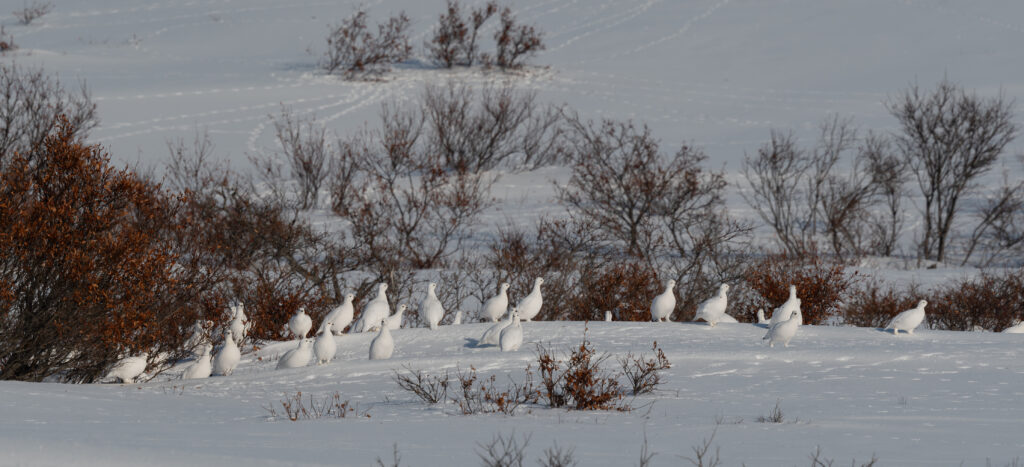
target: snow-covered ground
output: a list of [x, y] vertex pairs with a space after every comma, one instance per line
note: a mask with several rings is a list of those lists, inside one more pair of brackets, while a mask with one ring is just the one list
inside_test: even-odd
[[[1001, 466], [1024, 453], [1024, 338], [1016, 334], [944, 332], [921, 329], [911, 336], [862, 328], [804, 326], [789, 347], [768, 348], [761, 340], [765, 329], [751, 324], [632, 323], [524, 322], [526, 344], [517, 353], [471, 346], [488, 324], [446, 326], [435, 332], [424, 328], [395, 330], [396, 353], [390, 361], [366, 360], [371, 334], [338, 336], [338, 360], [324, 366], [275, 371], [274, 357], [294, 346], [294, 342], [273, 344], [246, 355], [233, 376], [186, 382], [173, 379], [180, 367], [144, 385], [83, 385], [0, 383], [0, 465], [285, 465], [299, 463], [368, 466], [379, 456], [388, 461], [395, 442], [406, 466], [478, 465], [477, 443], [490, 441], [494, 434], [531, 435], [528, 466], [557, 440], [559, 446], [575, 448], [580, 465], [636, 465], [645, 430], [655, 465], [689, 465], [680, 456], [692, 456], [691, 447], [717, 430], [714, 441], [725, 465], [809, 465], [808, 455], [818, 447], [840, 465], [877, 455], [883, 465], [984, 465], [987, 458]], [[462, 414], [452, 405], [426, 406], [394, 384], [391, 371], [405, 365], [432, 373], [473, 366], [483, 375], [522, 378], [524, 367], [534, 361], [534, 342], [565, 349], [580, 342], [586, 325], [595, 349], [616, 354], [647, 352], [655, 339], [672, 364], [656, 394], [636, 398], [634, 412], [576, 412], [538, 407], [515, 416]], [[305, 421], [269, 420], [265, 407], [299, 391], [319, 397], [338, 392], [370, 417]], [[778, 403], [786, 420], [780, 424], [756, 422]]]
[[[554, 442], [575, 448], [582, 465], [636, 465], [645, 430], [657, 465], [685, 465], [691, 447], [715, 431], [725, 465], [806, 465], [816, 445], [840, 464], [876, 454], [884, 465], [1000, 465], [1024, 454], [1024, 342], [1016, 335], [927, 331], [897, 338], [871, 329], [804, 327], [789, 348], [767, 349], [760, 341], [764, 329], [749, 325], [725, 325], [590, 323], [590, 335], [597, 349], [610, 352], [643, 351], [656, 339], [673, 363], [658, 394], [638, 399], [633, 413], [580, 413], [542, 409], [515, 416], [461, 416], [450, 406], [425, 407], [397, 389], [390, 372], [403, 364], [430, 371], [474, 365], [482, 372], [518, 375], [533, 356], [531, 343], [511, 354], [467, 346], [483, 332], [484, 325], [395, 331], [396, 358], [378, 363], [365, 360], [370, 336], [341, 336], [338, 360], [324, 367], [277, 371], [269, 360], [294, 344], [272, 344], [244, 357], [237, 375], [184, 385], [170, 372], [147, 384], [78, 386], [0, 382], [0, 465], [291, 464], [370, 465], [379, 456], [387, 460], [396, 442], [407, 466], [477, 464], [474, 448], [497, 433], [532, 434], [528, 457], [532, 461]], [[814, 136], [818, 123], [830, 113], [852, 116], [861, 127], [888, 130], [895, 124], [882, 103], [912, 82], [927, 87], [945, 76], [984, 95], [1024, 96], [1024, 3], [1019, 0], [511, 0], [520, 20], [545, 30], [547, 49], [534, 62], [542, 67], [510, 80], [553, 103], [566, 103], [586, 117], [632, 118], [647, 123], [669, 151], [686, 141], [705, 149], [712, 165], [736, 181], [743, 154], [754, 152], [772, 128], [792, 129], [806, 141]], [[476, 84], [506, 78], [478, 70], [437, 71], [422, 57], [397, 68], [381, 82], [351, 82], [321, 75], [315, 67], [328, 26], [353, 12], [353, 1], [189, 0], [55, 0], [53, 12], [25, 27], [9, 16], [0, 21], [21, 49], [0, 59], [40, 65], [69, 83], [85, 78], [92, 91], [102, 122], [91, 138], [107, 147], [115, 160], [160, 169], [169, 138], [191, 139], [196, 128], [210, 131], [218, 157], [244, 170], [247, 156], [275, 146], [268, 117], [288, 105], [298, 114], [313, 114], [342, 136], [373, 122], [382, 101], [414, 99], [426, 83], [455, 79]], [[512, 219], [522, 222], [554, 209], [552, 179], [565, 180], [567, 170], [556, 167], [502, 177], [492, 190], [499, 203], [483, 220], [487, 227]], [[268, 420], [263, 407], [297, 391], [324, 396], [339, 391], [372, 417], [296, 422]], [[379, 0], [364, 2], [375, 20], [403, 9], [413, 18], [414, 45], [419, 49], [443, 6], [443, 1]], [[527, 323], [526, 340], [564, 347], [580, 342], [583, 323]], [[890, 280], [931, 284], [969, 270], [909, 270], [891, 263], [876, 269]], [[777, 402], [792, 423], [757, 423]], [[728, 201], [734, 214], [749, 218], [753, 215], [733, 190]], [[11, 0], [0, 6], [2, 15], [23, 5]], [[1024, 141], [1018, 139], [1009, 152], [1024, 153]], [[1024, 169], [1014, 162], [1006, 167], [1017, 177]]]

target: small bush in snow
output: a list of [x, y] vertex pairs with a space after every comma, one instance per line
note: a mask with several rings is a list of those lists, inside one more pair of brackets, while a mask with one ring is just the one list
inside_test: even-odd
[[40, 2], [33, 0], [32, 4], [25, 3], [22, 9], [14, 11], [13, 14], [21, 24], [26, 25], [50, 12], [53, 8], [53, 4], [49, 2]]
[[632, 394], [637, 395], [653, 392], [661, 383], [659, 371], [670, 368], [670, 363], [662, 350], [658, 346], [656, 341], [651, 348], [656, 355], [652, 358], [648, 358], [644, 355], [637, 356], [631, 353], [619, 358], [623, 373], [632, 389]]
[[[303, 393], [300, 391], [293, 395], [289, 395], [280, 401], [280, 406], [288, 420], [294, 421], [303, 420], [310, 420], [324, 418], [345, 418], [351, 413], [355, 413], [355, 408], [351, 406], [348, 400], [342, 401], [339, 392], [320, 398], [315, 398], [312, 394], [308, 394], [308, 398], [303, 399]], [[270, 417], [276, 419], [279, 415], [275, 407], [271, 405], [264, 408], [268, 413]], [[368, 416], [364, 413], [359, 415]]]
[[843, 323], [861, 327], [885, 327], [893, 317], [900, 312], [914, 307], [920, 298], [915, 285], [905, 290], [891, 285], [885, 287], [878, 280], [870, 280], [850, 293], [841, 308]]
[[566, 359], [556, 359], [551, 351], [538, 344], [537, 353], [542, 390], [542, 400], [552, 407], [565, 407], [572, 410], [611, 410], [628, 411], [632, 408], [623, 401], [623, 393], [616, 375], [602, 368], [602, 364], [609, 358], [609, 354], [597, 354], [589, 340], [584, 336], [583, 342], [577, 348], [573, 349]]
[[434, 404], [445, 401], [447, 397], [447, 391], [449, 380], [449, 374], [446, 370], [443, 377], [431, 376], [419, 370], [414, 370], [408, 366], [403, 366], [405, 373], [394, 370], [394, 379], [400, 388], [414, 394], [418, 397], [425, 403]]
[[0, 24], [0, 54], [15, 50], [17, 47], [13, 40], [13, 36], [5, 32], [4, 27]]
[[497, 433], [489, 443], [478, 443], [479, 449], [477, 453], [481, 460], [481, 465], [485, 467], [522, 467], [525, 457], [525, 451], [530, 441], [530, 435], [525, 435], [517, 439], [514, 432], [506, 437]]
[[1024, 320], [1024, 270], [1017, 269], [999, 273], [983, 273], [974, 278], [957, 280], [930, 290], [926, 312], [928, 325], [933, 328], [940, 329], [966, 331], [980, 328], [995, 331], [1000, 331], [1012, 325], [1017, 320]]
[[431, 38], [425, 45], [429, 57], [436, 63], [447, 68], [451, 68], [456, 65], [471, 66], [479, 59], [479, 47], [477, 42], [479, 30], [483, 25], [498, 9], [496, 2], [492, 1], [478, 8], [473, 8], [470, 12], [468, 21], [462, 17], [460, 3], [456, 0], [448, 0], [446, 12], [442, 14]]
[[351, 16], [332, 28], [327, 38], [327, 49], [319, 65], [328, 73], [340, 72], [347, 78], [353, 78], [362, 75], [378, 75], [389, 70], [391, 64], [403, 62], [411, 56], [412, 48], [409, 43], [408, 32], [410, 21], [404, 12], [389, 18], [387, 22], [378, 25], [376, 34], [370, 31], [368, 25], [368, 13], [360, 8]]
[[543, 32], [532, 26], [518, 24], [510, 8], [506, 7], [502, 11], [500, 19], [501, 23], [494, 36], [497, 47], [496, 54], [493, 58], [495, 65], [504, 70], [521, 68], [526, 60], [545, 48], [543, 41]]
[[777, 401], [775, 405], [769, 412], [767, 415], [762, 415], [757, 417], [756, 421], [760, 423], [783, 423], [785, 420], [785, 416], [780, 406], [780, 401]]
[[[834, 459], [829, 459], [824, 456], [819, 445], [816, 449], [816, 451], [810, 454], [811, 467], [832, 467], [834, 463]], [[873, 454], [871, 458], [868, 462], [860, 464], [860, 467], [874, 467], [878, 461], [877, 457]], [[850, 465], [853, 466], [857, 465], [855, 459], [852, 460]]]
[[755, 296], [748, 299], [749, 303], [739, 303], [734, 307], [746, 318], [752, 320], [757, 309], [762, 308], [770, 315], [770, 311], [783, 304], [789, 298], [789, 285], [796, 286], [798, 296], [801, 300], [801, 309], [804, 324], [821, 324], [838, 314], [841, 302], [850, 295], [855, 276], [847, 272], [845, 265], [814, 256], [805, 255], [796, 257], [779, 254], [766, 256], [750, 265], [744, 275], [745, 282], [756, 292]]

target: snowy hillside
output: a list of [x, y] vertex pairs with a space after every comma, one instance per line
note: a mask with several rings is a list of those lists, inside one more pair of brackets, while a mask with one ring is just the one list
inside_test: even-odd
[[[986, 458], [1000, 466], [1023, 454], [1024, 342], [1017, 334], [965, 333], [920, 330], [912, 336], [896, 336], [873, 329], [804, 326], [789, 347], [770, 348], [761, 341], [765, 329], [750, 324], [624, 323], [590, 323], [588, 335], [598, 352], [648, 352], [655, 339], [672, 364], [658, 392], [632, 400], [633, 413], [575, 412], [537, 407], [517, 415], [461, 415], [453, 404], [426, 406], [394, 383], [391, 371], [405, 365], [433, 374], [473, 366], [484, 376], [496, 373], [502, 386], [508, 376], [521, 380], [525, 366], [535, 360], [533, 343], [545, 343], [561, 350], [580, 343], [586, 324], [577, 322], [525, 322], [526, 343], [520, 351], [508, 353], [471, 346], [488, 324], [395, 330], [396, 352], [391, 360], [367, 361], [369, 334], [337, 337], [339, 359], [325, 366], [275, 371], [274, 358], [296, 344], [278, 343], [245, 355], [234, 375], [190, 383], [172, 379], [181, 367], [147, 384], [121, 385], [0, 384], [0, 447], [7, 465], [215, 465], [286, 465], [298, 463], [367, 466], [379, 457], [389, 462], [396, 442], [405, 466], [478, 465], [477, 444], [491, 441], [493, 434], [531, 434], [526, 466], [557, 440], [559, 446], [575, 448], [580, 465], [637, 465], [645, 429], [655, 465], [689, 465], [681, 457], [714, 431], [724, 465], [809, 465], [808, 455], [819, 445], [824, 455], [842, 465], [854, 458], [865, 463], [874, 453], [884, 465], [985, 465]], [[298, 391], [320, 397], [337, 392], [371, 417], [270, 422], [265, 408]], [[784, 415], [783, 424], [757, 423], [757, 417], [768, 415], [777, 402]]]
[[[554, 444], [573, 448], [580, 465], [638, 465], [645, 434], [656, 465], [687, 465], [693, 447], [713, 434], [724, 465], [807, 465], [816, 446], [839, 466], [877, 456], [883, 465], [1003, 465], [1024, 454], [1024, 341], [1020, 335], [919, 330], [914, 336], [895, 336], [875, 329], [804, 326], [789, 348], [768, 348], [761, 340], [765, 329], [751, 324], [631, 323], [532, 322], [524, 324], [526, 344], [517, 353], [473, 346], [488, 325], [396, 330], [392, 360], [367, 361], [370, 335], [339, 336], [337, 360], [325, 366], [275, 371], [275, 360], [296, 343], [276, 342], [245, 351], [236, 374], [187, 384], [176, 379], [189, 361], [142, 385], [71, 385], [0, 382], [0, 465], [373, 465], [378, 457], [389, 463], [396, 442], [404, 466], [478, 465], [477, 449], [497, 434], [531, 435], [526, 466]], [[792, 130], [805, 142], [813, 138], [822, 119], [833, 112], [852, 117], [861, 129], [892, 130], [897, 125], [883, 103], [913, 82], [928, 87], [945, 77], [983, 95], [1017, 98], [1016, 123], [1024, 126], [1024, 59], [1024, 1], [1010, 0], [510, 0], [519, 20], [545, 31], [545, 46], [528, 72], [510, 77], [477, 69], [439, 70], [423, 55], [422, 48], [444, 0], [304, 1], [238, 0], [54, 0], [54, 11], [26, 26], [7, 14], [23, 2], [12, 0], [0, 5], [1, 23], [20, 48], [0, 58], [58, 73], [65, 84], [86, 80], [102, 120], [89, 139], [106, 147], [115, 161], [163, 171], [169, 141], [209, 130], [217, 158], [244, 172], [249, 156], [275, 147], [271, 117], [287, 106], [298, 115], [314, 115], [338, 135], [348, 135], [374, 123], [382, 102], [416, 99], [426, 84], [455, 80], [476, 85], [504, 81], [537, 92], [543, 102], [568, 105], [586, 118], [634, 119], [648, 124], [669, 153], [684, 142], [699, 145], [730, 182], [740, 181], [740, 162], [768, 139], [770, 129]], [[404, 365], [433, 374], [473, 366], [483, 375], [520, 378], [538, 342], [562, 349], [579, 344], [585, 329], [599, 352], [647, 352], [656, 340], [672, 363], [658, 392], [635, 399], [632, 413], [579, 412], [533, 407], [517, 415], [461, 415], [451, 404], [426, 406], [396, 386], [391, 373]], [[346, 81], [316, 69], [329, 25], [347, 16], [361, 3], [375, 19], [404, 9], [411, 19], [415, 57], [376, 81]], [[545, 213], [561, 212], [551, 180], [567, 180], [566, 167], [546, 167], [532, 172], [503, 174], [490, 192], [498, 202], [481, 217], [483, 231], [510, 221], [527, 224]], [[306, 421], [271, 420], [266, 409], [298, 391], [320, 397], [338, 392], [370, 416]], [[909, 270], [895, 260], [880, 260], [877, 270], [888, 282], [931, 285], [973, 273], [968, 269]], [[726, 196], [730, 211], [743, 220], [756, 217], [731, 185]], [[778, 402], [785, 423], [759, 423]], [[1024, 175], [1022, 163], [1006, 158], [1010, 179]], [[1024, 139], [1018, 138], [1006, 152], [1024, 154]], [[754, 243], [772, 242], [762, 229]]]

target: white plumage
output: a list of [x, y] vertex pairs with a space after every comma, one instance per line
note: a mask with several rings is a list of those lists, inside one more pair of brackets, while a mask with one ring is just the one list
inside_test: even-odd
[[912, 335], [914, 330], [925, 319], [925, 307], [927, 304], [927, 300], [921, 300], [915, 308], [901, 312], [893, 318], [885, 328], [893, 330], [894, 335], [898, 335], [900, 329]]
[[613, 321], [613, 315], [611, 311], [610, 310], [606, 310], [605, 313], [605, 320], [606, 322], [610, 322]]
[[394, 342], [387, 325], [383, 321], [380, 325], [380, 330], [378, 334], [371, 342], [369, 353], [369, 359], [371, 360], [390, 359], [394, 350]]
[[208, 378], [212, 372], [211, 356], [212, 346], [208, 344], [205, 344], [201, 353], [193, 363], [183, 371], [181, 378], [184, 379], [201, 379]]
[[762, 309], [758, 309], [756, 316], [757, 316], [758, 324], [770, 324], [770, 321], [765, 317], [764, 310]]
[[396, 330], [400, 328], [403, 321], [403, 317], [404, 313], [407, 308], [407, 304], [401, 304], [395, 313], [387, 317], [386, 322], [386, 326], [391, 330]]
[[462, 321], [462, 311], [458, 310], [455, 315], [452, 321], [451, 325], [460, 325]]
[[774, 347], [775, 342], [780, 342], [787, 348], [790, 340], [794, 337], [799, 326], [798, 317], [794, 315], [789, 320], [779, 323], [777, 323], [771, 326], [762, 340], [769, 340], [769, 346]]
[[123, 358], [116, 363], [107, 374], [103, 380], [108, 380], [119, 381], [123, 383], [134, 383], [139, 376], [143, 374], [147, 365], [148, 353], [142, 353], [141, 355]]
[[322, 325], [314, 344], [313, 348], [316, 359], [318, 365], [330, 362], [334, 357], [336, 353], [336, 343], [334, 339], [332, 322], [328, 321]]
[[650, 308], [651, 320], [655, 322], [669, 321], [671, 313], [673, 312], [676, 304], [676, 298], [674, 294], [675, 280], [668, 280], [665, 291], [654, 298]]
[[1000, 332], [1004, 333], [1020, 333], [1024, 334], [1024, 322], [1018, 320], [1016, 323]]
[[535, 280], [534, 286], [531, 292], [519, 302], [516, 308], [518, 310], [521, 320], [530, 321], [538, 315], [542, 307], [543, 302], [541, 290], [541, 285], [545, 282], [543, 278], [538, 277]]
[[500, 285], [500, 290], [498, 294], [488, 299], [484, 304], [480, 313], [480, 318], [484, 320], [489, 320], [496, 323], [507, 310], [509, 302], [507, 292], [511, 284], [505, 282]]
[[240, 313], [240, 306], [236, 305], [231, 307], [232, 309], [232, 319], [229, 325], [230, 330], [232, 331], [232, 335], [236, 345], [241, 346], [245, 338], [247, 327], [247, 321], [243, 312]]
[[419, 313], [422, 320], [426, 322], [430, 329], [436, 330], [440, 322], [444, 315], [444, 309], [442, 304], [436, 295], [436, 291], [437, 283], [431, 282], [428, 286], [427, 295], [420, 304]]
[[285, 353], [278, 361], [276, 368], [283, 369], [305, 367], [309, 362], [312, 357], [312, 346], [309, 339], [301, 338], [297, 347]]
[[499, 342], [499, 346], [502, 352], [514, 351], [519, 349], [523, 340], [523, 330], [518, 313], [514, 311], [513, 314], [513, 320], [511, 324], [503, 329], [500, 333]]
[[312, 326], [312, 319], [305, 313], [304, 309], [300, 307], [289, 321], [288, 323], [288, 327], [291, 332], [296, 338], [303, 339], [305, 338]]
[[796, 292], [796, 287], [791, 284], [789, 290], [790, 294], [788, 298], [784, 303], [774, 310], [769, 324], [772, 325], [784, 322], [790, 319], [791, 315], [799, 309], [800, 305], [800, 301], [797, 297]]
[[354, 305], [353, 307], [354, 294], [349, 293], [342, 304], [335, 308], [324, 317], [324, 321], [333, 323], [331, 329], [334, 334], [338, 335], [342, 334], [345, 328], [351, 324], [354, 316]]
[[726, 313], [723, 313], [720, 318], [718, 322], [721, 323], [738, 323], [739, 321], [730, 315]]
[[387, 283], [379, 283], [377, 296], [365, 305], [359, 318], [349, 331], [352, 332], [366, 332], [376, 330], [376, 326], [380, 324], [390, 313], [390, 307], [386, 295]]
[[491, 345], [499, 345], [500, 341], [500, 335], [503, 329], [511, 324], [513, 315], [518, 315], [516, 308], [513, 308], [504, 320], [494, 324], [485, 331], [478, 343], [478, 346]]
[[240, 352], [234, 340], [230, 329], [225, 331], [224, 338], [224, 344], [214, 359], [213, 364], [213, 374], [226, 376], [230, 375], [237, 366], [240, 360]]
[[694, 321], [701, 319], [707, 322], [713, 327], [720, 321], [725, 313], [727, 306], [727, 292], [729, 288], [728, 284], [721, 284], [717, 295], [703, 302], [698, 306]]

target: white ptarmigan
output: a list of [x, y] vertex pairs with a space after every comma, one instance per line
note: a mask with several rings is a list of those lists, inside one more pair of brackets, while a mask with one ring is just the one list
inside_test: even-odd
[[430, 329], [436, 330], [441, 320], [444, 316], [444, 309], [442, 304], [437, 297], [436, 292], [437, 284], [433, 282], [429, 283], [426, 296], [420, 305], [419, 312], [420, 318], [427, 324]]
[[484, 304], [480, 312], [480, 319], [495, 322], [499, 321], [503, 314], [505, 313], [509, 303], [507, 292], [510, 286], [506, 281], [500, 285], [500, 290], [498, 294], [488, 299]]
[[740, 323], [737, 319], [726, 313], [723, 313], [720, 318], [718, 322], [721, 323]]
[[390, 359], [394, 350], [394, 342], [387, 325], [383, 321], [380, 325], [380, 330], [378, 334], [371, 342], [369, 352], [369, 360], [375, 360]]
[[500, 345], [500, 335], [503, 329], [512, 324], [513, 315], [518, 316], [518, 309], [512, 308], [506, 318], [506, 319], [494, 324], [487, 329], [478, 342], [477, 346], [492, 345]]
[[1018, 321], [1011, 326], [1000, 332], [1005, 333], [1020, 333], [1024, 334], [1024, 321]]
[[523, 331], [518, 314], [518, 312], [513, 311], [513, 322], [501, 331], [499, 339], [499, 347], [502, 352], [514, 351], [519, 349], [523, 340]]
[[915, 308], [901, 312], [893, 318], [884, 329], [892, 329], [895, 336], [898, 335], [899, 331], [903, 330], [912, 335], [915, 328], [921, 324], [925, 317], [925, 307], [927, 304], [927, 300], [920, 300]]
[[331, 329], [332, 333], [338, 335], [342, 334], [345, 328], [351, 324], [354, 316], [354, 305], [353, 307], [354, 294], [349, 293], [342, 304], [335, 308], [324, 317], [324, 321], [333, 323]]
[[701, 319], [707, 322], [710, 326], [714, 327], [717, 323], [721, 321], [727, 307], [727, 293], [729, 289], [729, 284], [721, 284], [717, 295], [703, 302], [698, 307], [693, 321]]
[[397, 309], [395, 313], [387, 317], [385, 321], [386, 325], [391, 330], [396, 330], [400, 328], [403, 321], [403, 317], [405, 310], [409, 307], [405, 304], [400, 304]]
[[541, 290], [541, 286], [544, 282], [543, 278], [539, 277], [535, 279], [534, 286], [530, 294], [520, 300], [516, 308], [521, 319], [526, 321], [530, 321], [538, 315], [542, 307], [543, 302]]
[[670, 321], [671, 314], [674, 310], [676, 303], [676, 298], [674, 294], [675, 280], [668, 280], [665, 291], [654, 298], [650, 307], [651, 321], [655, 322]]
[[605, 322], [612, 322], [613, 320], [613, 315], [611, 311], [610, 310], [606, 310], [605, 313]]
[[791, 315], [799, 309], [801, 303], [796, 294], [796, 289], [795, 285], [790, 285], [789, 290], [789, 298], [781, 305], [775, 309], [768, 324], [772, 325], [784, 322], [790, 319]]
[[301, 338], [297, 347], [285, 353], [278, 361], [276, 369], [298, 368], [307, 366], [312, 356], [312, 347], [310, 339]]
[[334, 338], [332, 322], [327, 321], [322, 324], [317, 337], [314, 343], [313, 348], [317, 365], [328, 363], [334, 358], [337, 350]]
[[229, 327], [232, 332], [233, 339], [235, 340], [236, 345], [241, 346], [246, 335], [247, 327], [247, 321], [245, 318], [244, 312], [241, 312], [239, 304], [231, 307], [232, 311], [232, 319], [229, 325]]
[[201, 379], [208, 378], [212, 372], [211, 356], [212, 346], [204, 343], [202, 352], [192, 364], [184, 370], [181, 376], [181, 379]]
[[355, 332], [368, 332], [374, 330], [387, 317], [390, 312], [390, 307], [387, 298], [386, 291], [388, 287], [386, 283], [379, 283], [376, 297], [364, 305], [362, 312], [360, 316], [350, 329], [350, 333]]
[[230, 330], [225, 330], [224, 337], [224, 342], [222, 347], [214, 359], [212, 373], [216, 375], [221, 375], [226, 376], [230, 375], [239, 363], [241, 355]]
[[298, 339], [304, 339], [308, 333], [312, 326], [312, 319], [305, 313], [304, 308], [300, 307], [288, 322], [288, 327], [291, 333]]
[[765, 317], [764, 310], [762, 309], [758, 309], [756, 316], [758, 321], [756, 322], [759, 324], [770, 324], [770, 321]]
[[123, 358], [113, 365], [109, 372], [105, 375], [104, 380], [119, 381], [123, 383], [134, 383], [139, 376], [143, 374], [147, 365], [148, 353], [143, 353], [139, 355]]
[[792, 315], [790, 319], [786, 321], [772, 325], [767, 332], [763, 339], [769, 341], [769, 346], [773, 347], [776, 342], [782, 343], [786, 347], [788, 347], [789, 342], [795, 335], [799, 327], [798, 316]]
[[462, 319], [462, 310], [458, 310], [455, 315], [452, 321], [451, 325], [461, 325]]

